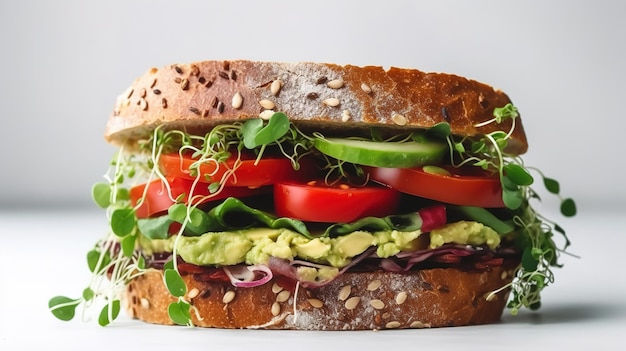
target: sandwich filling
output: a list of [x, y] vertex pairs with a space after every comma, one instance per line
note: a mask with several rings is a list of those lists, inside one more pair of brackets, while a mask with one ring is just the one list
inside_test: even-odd
[[[134, 146], [142, 152], [118, 152], [106, 181], [93, 187], [94, 202], [107, 210], [112, 230], [88, 255], [89, 267], [95, 276], [111, 280], [107, 291], [99, 283], [90, 285], [79, 299], [56, 297], [49, 302], [53, 313], [61, 319], [72, 319], [76, 306], [93, 302], [100, 295], [108, 300], [98, 320], [105, 326], [119, 314], [119, 287], [150, 269], [162, 269], [167, 290], [178, 299], [169, 312], [173, 322], [189, 325], [191, 305], [185, 299], [186, 288], [180, 276], [193, 273], [199, 279], [220, 279], [242, 288], [258, 286], [278, 275], [294, 283], [314, 288], [328, 283], [344, 272], [382, 270], [404, 272], [433, 267], [452, 267], [470, 270], [483, 270], [495, 265], [520, 263], [512, 283], [501, 288], [513, 292], [509, 306], [515, 314], [520, 307], [539, 308], [541, 290], [553, 280], [550, 267], [558, 266], [558, 250], [552, 233], [565, 234], [561, 227], [540, 217], [529, 203], [538, 197], [531, 187], [535, 180], [519, 158], [506, 152], [507, 139], [514, 128], [517, 109], [510, 104], [494, 111], [494, 119], [485, 123], [513, 120], [511, 131], [500, 131], [470, 138], [453, 136], [445, 122], [428, 129], [389, 134], [387, 129], [370, 128], [368, 137], [349, 138], [300, 129], [279, 111], [268, 117], [215, 126], [207, 135], [195, 135], [179, 130], [156, 129], [151, 137]], [[561, 210], [567, 217], [576, 214], [573, 200], [563, 199]], [[559, 195], [557, 182], [540, 174], [549, 192]]]

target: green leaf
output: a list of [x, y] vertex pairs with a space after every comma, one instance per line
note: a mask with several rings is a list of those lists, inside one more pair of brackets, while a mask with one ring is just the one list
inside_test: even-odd
[[165, 284], [167, 288], [171, 295], [177, 297], [181, 297], [185, 295], [187, 288], [185, 283], [180, 275], [176, 270], [172, 269], [166, 269], [164, 272], [164, 276]]
[[[104, 326], [109, 324], [118, 317], [120, 310], [120, 300], [117, 299], [104, 306], [100, 313], [98, 320], [99, 325]], [[110, 316], [108, 315], [110, 310]]]
[[83, 295], [82, 293], [83, 298], [85, 301], [89, 301], [92, 300], [95, 295], [94, 291], [90, 288], [88, 287], [83, 290]]
[[174, 264], [173, 259], [170, 259], [164, 264], [163, 269], [164, 271], [170, 269], [174, 270]]
[[515, 118], [519, 116], [518, 110], [513, 104], [509, 103], [503, 107], [495, 108], [493, 112], [493, 116], [495, 117], [497, 123], [500, 123], [510, 118]]
[[267, 145], [279, 139], [285, 135], [289, 131], [290, 125], [289, 119], [284, 113], [280, 112], [275, 112], [270, 118], [266, 126], [257, 132], [255, 138], [255, 142], [259, 145]]
[[179, 301], [171, 303], [168, 307], [168, 314], [171, 320], [175, 323], [179, 325], [190, 325], [191, 321], [190, 314], [190, 304], [183, 301]]
[[466, 150], [463, 144], [464, 143], [455, 143], [454, 146], [455, 150], [460, 153], [465, 153]]
[[168, 216], [167, 215], [151, 218], [143, 218], [137, 220], [137, 226], [141, 234], [146, 237], [150, 239], [167, 239], [169, 235], [169, 229], [170, 225], [175, 221]]
[[67, 321], [72, 320], [75, 314], [76, 307], [80, 304], [81, 300], [79, 299], [73, 299], [63, 296], [56, 296], [49, 300], [48, 306], [51, 312], [55, 317], [63, 321]]
[[539, 261], [533, 256], [532, 252], [532, 248], [528, 247], [526, 247], [524, 251], [523, 251], [521, 263], [524, 270], [528, 272], [533, 272], [537, 269]]
[[288, 118], [283, 112], [275, 112], [270, 118], [267, 125], [263, 126], [263, 120], [259, 118], [247, 120], [243, 125], [241, 129], [244, 145], [247, 149], [252, 149], [263, 145], [267, 145], [283, 137], [290, 130], [290, 123]]
[[427, 130], [427, 135], [435, 138], [444, 140], [445, 139], [451, 134], [451, 131], [450, 124], [446, 122], [441, 122], [436, 124]]
[[524, 168], [519, 165], [513, 163], [509, 163], [503, 167], [504, 172], [507, 177], [514, 183], [520, 186], [527, 186], [531, 185], [534, 181], [533, 177]]
[[518, 190], [512, 190], [504, 188], [503, 189], [503, 201], [506, 207], [512, 210], [515, 210], [519, 208], [523, 202], [524, 198], [522, 192]]
[[134, 229], [136, 225], [136, 219], [135, 214], [133, 210], [129, 208], [125, 208], [123, 209], [118, 209], [113, 212], [111, 216], [111, 227], [114, 234], [120, 237], [123, 237], [131, 233]]
[[124, 237], [123, 237], [121, 241], [121, 245], [122, 251], [125, 257], [132, 257], [135, 249], [135, 244], [137, 236], [135, 235], [128, 235]]
[[576, 205], [573, 199], [569, 198], [562, 200], [562, 202], [560, 208], [561, 212], [564, 216], [571, 217], [576, 215], [577, 211]]
[[97, 266], [101, 256], [101, 252], [94, 249], [87, 253], [87, 263], [89, 268], [92, 273], [99, 273], [109, 265], [111, 261], [111, 258], [108, 252], [103, 253], [102, 261], [98, 267]]
[[211, 228], [215, 227], [214, 219], [205, 212], [197, 208], [192, 208], [188, 210], [187, 206], [183, 204], [174, 204], [168, 210], [168, 214], [169, 218], [181, 224], [185, 223], [185, 234], [200, 235], [210, 231]]
[[99, 207], [104, 208], [108, 208], [111, 203], [111, 186], [106, 183], [95, 183], [92, 188], [92, 197], [94, 201]]
[[240, 131], [241, 131], [243, 141], [244, 145], [247, 149], [253, 149], [257, 146], [256, 139], [256, 134], [262, 129], [263, 125], [263, 120], [259, 118], [250, 119], [245, 122], [242, 126]]
[[544, 177], [543, 180], [545, 188], [551, 193], [556, 194], [560, 193], [560, 187], [559, 182], [554, 179]]
[[130, 200], [130, 193], [128, 189], [124, 188], [118, 188], [117, 190], [116, 197], [116, 201], [126, 201]]

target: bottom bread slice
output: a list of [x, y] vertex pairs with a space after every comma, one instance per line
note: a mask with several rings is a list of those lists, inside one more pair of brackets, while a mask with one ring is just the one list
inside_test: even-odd
[[[508, 288], [488, 298], [489, 293], [510, 283], [514, 273], [513, 267], [495, 266], [484, 271], [473, 272], [452, 268], [425, 269], [408, 273], [396, 273], [384, 271], [345, 273], [323, 287], [305, 288], [299, 285], [285, 284], [274, 279], [266, 284], [252, 288], [237, 288], [225, 281], [197, 281], [192, 274], [182, 276], [188, 288], [185, 300], [192, 305], [191, 316], [194, 325], [202, 327], [322, 330], [366, 330], [458, 326], [494, 323], [499, 321], [508, 298]], [[177, 300], [169, 294], [163, 282], [162, 270], [151, 270], [129, 282], [125, 303], [130, 316], [154, 324], [173, 324], [168, 315], [168, 305]]]

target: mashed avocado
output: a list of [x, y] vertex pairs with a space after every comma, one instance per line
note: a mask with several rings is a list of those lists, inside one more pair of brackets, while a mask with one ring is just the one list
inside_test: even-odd
[[[392, 256], [400, 252], [426, 248], [419, 246], [417, 239], [423, 233], [419, 230], [415, 231], [401, 232], [393, 230], [376, 232], [358, 231], [335, 238], [323, 237], [310, 239], [296, 232], [286, 229], [256, 228], [229, 232], [212, 232], [192, 237], [185, 236], [151, 240], [139, 235], [138, 244], [145, 253], [149, 255], [155, 252], [172, 252], [175, 244], [177, 245], [177, 252], [184, 261], [198, 265], [232, 265], [243, 263], [251, 265], [267, 263], [270, 257], [275, 257], [290, 260], [297, 258], [338, 268], [345, 266], [350, 263], [351, 259], [372, 247], [376, 247], [377, 256], [385, 258]], [[430, 234], [430, 248], [435, 248], [448, 243], [479, 245], [487, 245], [493, 249], [499, 245], [500, 237], [494, 230], [477, 222], [461, 221], [433, 230]], [[303, 271], [303, 275], [314, 274]], [[328, 272], [329, 276], [334, 272]]]

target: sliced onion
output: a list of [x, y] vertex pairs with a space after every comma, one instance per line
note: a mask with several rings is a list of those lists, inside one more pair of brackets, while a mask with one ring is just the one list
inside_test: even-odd
[[[269, 267], [265, 265], [259, 265], [247, 266], [241, 265], [239, 266], [235, 266], [223, 267], [224, 271], [230, 280], [232, 285], [236, 287], [249, 288], [259, 286], [264, 284], [271, 280], [273, 276], [273, 274]], [[258, 279], [257, 279], [258, 275], [262, 276]], [[256, 274], [260, 272], [262, 274]]]

